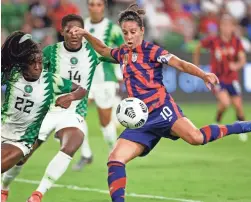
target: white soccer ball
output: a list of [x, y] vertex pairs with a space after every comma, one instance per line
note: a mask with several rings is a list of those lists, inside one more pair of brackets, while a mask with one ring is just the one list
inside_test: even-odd
[[118, 121], [124, 126], [131, 129], [134, 129], [142, 127], [146, 122], [148, 118], [148, 108], [144, 102], [137, 98], [131, 97], [129, 98], [127, 98], [121, 101], [122, 102], [118, 105], [116, 113]]

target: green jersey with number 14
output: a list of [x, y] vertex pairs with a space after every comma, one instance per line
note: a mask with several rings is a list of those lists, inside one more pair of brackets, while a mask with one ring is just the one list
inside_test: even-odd
[[[78, 84], [84, 88], [89, 91], [90, 89], [96, 67], [99, 63], [97, 55], [92, 47], [86, 42], [83, 43], [81, 49], [77, 51], [70, 51], [65, 48], [64, 42], [61, 42], [45, 47], [43, 51], [43, 63], [45, 71], [53, 72], [58, 74], [64, 78], [69, 79]], [[75, 111], [82, 116], [86, 116], [87, 108], [88, 94], [80, 101], [74, 101], [68, 110]], [[56, 107], [51, 111], [60, 111], [65, 109]]]

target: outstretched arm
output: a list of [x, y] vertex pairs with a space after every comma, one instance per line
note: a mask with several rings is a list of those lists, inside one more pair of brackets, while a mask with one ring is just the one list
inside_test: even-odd
[[79, 100], [83, 98], [87, 94], [87, 90], [78, 85], [77, 85], [74, 83], [72, 83], [72, 92], [68, 94], [64, 95], [60, 97], [56, 100], [56, 105], [54, 106], [59, 106], [63, 108], [68, 108], [71, 104], [72, 101]]
[[207, 73], [205, 72], [195, 65], [186, 61], [182, 60], [176, 56], [173, 55], [169, 60], [167, 64], [181, 71], [198, 77], [202, 79], [205, 83], [207, 87], [211, 90], [211, 85], [214, 85], [219, 83], [218, 77], [215, 74], [211, 73]]
[[91, 45], [95, 50], [97, 52], [104, 57], [111, 58], [111, 51], [112, 49], [104, 44], [104, 43], [95, 37], [90, 34], [90, 33], [83, 29], [75, 26], [76, 27], [71, 28], [71, 30], [69, 32], [74, 35], [76, 35], [80, 37], [84, 37]]

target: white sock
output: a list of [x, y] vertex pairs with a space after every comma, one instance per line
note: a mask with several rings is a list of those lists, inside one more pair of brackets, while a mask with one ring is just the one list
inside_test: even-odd
[[112, 149], [115, 144], [115, 143], [117, 139], [117, 134], [116, 127], [113, 121], [112, 121], [105, 127], [101, 127], [102, 132], [104, 136], [105, 141], [107, 142], [110, 150]]
[[52, 160], [47, 167], [44, 175], [42, 180], [41, 181], [38, 188], [37, 187], [37, 191], [42, 192], [40, 193], [44, 194], [51, 188], [55, 181], [56, 181], [64, 174], [68, 167], [72, 159], [73, 158], [64, 153], [60, 151], [59, 151], [55, 157]]
[[9, 186], [14, 179], [18, 176], [23, 166], [22, 165], [20, 166], [14, 165], [16, 166], [14, 166], [3, 174], [2, 179], [2, 185], [1, 189], [4, 190], [8, 190], [9, 188]]
[[81, 149], [81, 156], [86, 158], [90, 158], [92, 156], [92, 152], [89, 144], [88, 135], [88, 127], [86, 121], [83, 122], [84, 128], [84, 139]]

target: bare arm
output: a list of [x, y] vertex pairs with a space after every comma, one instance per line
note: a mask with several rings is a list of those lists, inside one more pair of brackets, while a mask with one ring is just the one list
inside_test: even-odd
[[73, 27], [72, 29], [71, 27], [70, 33], [74, 35], [81, 36], [79, 37], [84, 37], [91, 45], [95, 50], [97, 52], [102, 56], [104, 57], [111, 58], [113, 59], [111, 55], [111, 50], [113, 49], [107, 46], [101, 41], [95, 37], [90, 34], [90, 33], [83, 29], [78, 27]]
[[182, 60], [179, 58], [175, 56], [172, 56], [168, 62], [168, 66], [169, 65], [183, 72], [196, 76], [200, 78], [205, 82], [207, 87], [210, 89], [211, 89], [211, 85], [215, 85], [215, 84], [219, 83], [219, 81], [216, 75], [211, 73], [207, 73], [205, 72], [195, 65], [186, 61]]
[[67, 108], [71, 105], [72, 101], [79, 100], [80, 100], [87, 94], [87, 90], [78, 85], [77, 85], [74, 83], [72, 83], [72, 92], [68, 94], [62, 96], [57, 99], [56, 102], [55, 106], [59, 106], [63, 108]]

